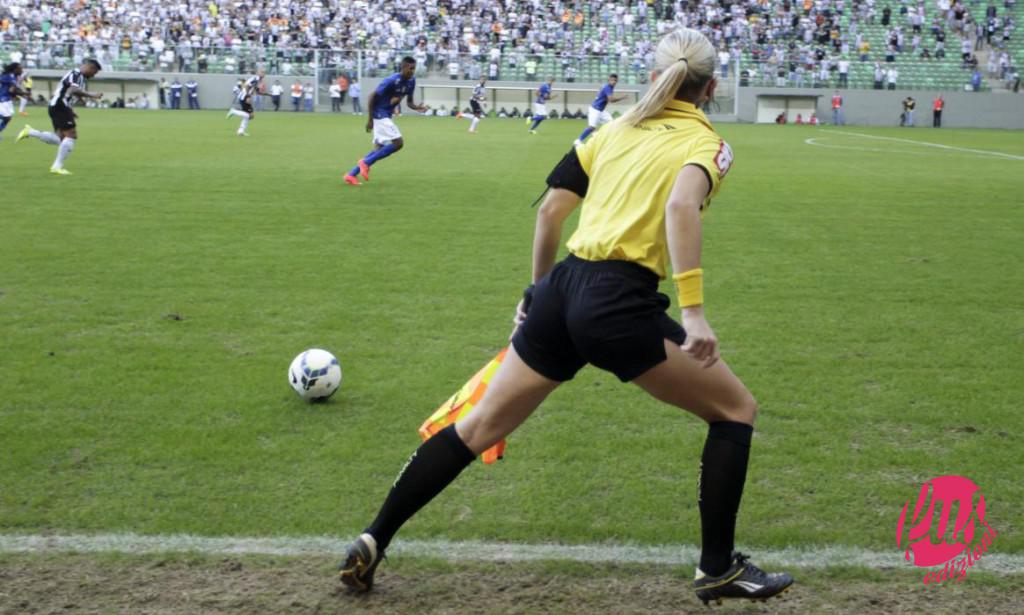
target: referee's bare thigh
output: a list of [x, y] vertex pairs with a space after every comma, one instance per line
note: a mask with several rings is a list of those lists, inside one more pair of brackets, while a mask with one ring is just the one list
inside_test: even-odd
[[753, 424], [757, 407], [756, 401], [748, 389], [731, 370], [723, 359], [719, 359], [712, 367], [704, 368], [704, 363], [693, 358], [670, 340], [664, 340], [667, 359], [632, 381], [657, 399], [695, 414], [708, 422], [731, 421]]
[[489, 384], [483, 397], [467, 416], [456, 423], [457, 433], [469, 449], [477, 456], [514, 431], [561, 383], [544, 377], [527, 365], [517, 354], [511, 344], [505, 358]]

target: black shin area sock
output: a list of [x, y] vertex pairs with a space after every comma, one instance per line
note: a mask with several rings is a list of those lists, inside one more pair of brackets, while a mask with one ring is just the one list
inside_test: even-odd
[[450, 425], [422, 444], [412, 455], [400, 473], [373, 523], [365, 530], [375, 538], [379, 550], [386, 548], [399, 528], [446, 487], [474, 460], [475, 456], [458, 435], [454, 425]]
[[720, 576], [729, 568], [734, 544], [736, 518], [745, 482], [753, 427], [744, 423], [723, 421], [710, 424], [707, 438], [702, 455], [698, 494], [702, 529], [702, 549], [699, 569], [709, 576]]

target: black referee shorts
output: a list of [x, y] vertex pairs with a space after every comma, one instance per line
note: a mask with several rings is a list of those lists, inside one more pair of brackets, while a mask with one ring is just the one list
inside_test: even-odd
[[627, 261], [587, 261], [570, 254], [536, 285], [527, 317], [511, 341], [518, 355], [534, 370], [553, 381], [568, 381], [588, 362], [613, 373], [623, 382], [629, 382], [666, 359], [664, 339], [682, 345], [686, 336], [682, 326], [666, 314], [671, 299], [658, 291], [658, 275], [643, 266]]
[[68, 130], [76, 128], [76, 122], [74, 114], [69, 106], [62, 104], [49, 106], [48, 112], [55, 131]]

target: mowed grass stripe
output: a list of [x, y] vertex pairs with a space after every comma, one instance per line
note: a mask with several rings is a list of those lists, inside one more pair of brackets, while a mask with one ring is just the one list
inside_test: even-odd
[[[149, 536], [128, 533], [122, 534], [72, 535], [0, 535], [0, 553], [102, 553], [151, 554], [183, 552], [216, 555], [341, 556], [348, 546], [348, 540], [323, 536], [287, 537], [207, 537], [184, 534]], [[479, 561], [505, 561], [509, 562], [550, 561], [660, 565], [695, 565], [699, 558], [700, 549], [692, 545], [624, 545], [608, 544], [572, 545], [436, 540], [397, 540], [389, 549], [388, 556], [438, 559], [456, 562]], [[840, 546], [819, 546], [795, 548], [747, 550], [758, 564], [767, 567], [827, 568], [834, 567], [857, 567], [883, 569], [909, 566], [895, 547], [890, 553]], [[995, 546], [976, 563], [978, 570], [1011, 574], [1024, 573], [1024, 556], [998, 553]]]

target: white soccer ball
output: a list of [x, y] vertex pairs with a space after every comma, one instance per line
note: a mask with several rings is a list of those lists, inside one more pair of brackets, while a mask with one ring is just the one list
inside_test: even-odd
[[313, 348], [300, 353], [292, 362], [288, 371], [288, 379], [289, 383], [299, 396], [307, 402], [322, 401], [327, 399], [337, 391], [341, 383], [342, 373], [338, 359], [331, 353], [325, 350]]

